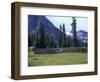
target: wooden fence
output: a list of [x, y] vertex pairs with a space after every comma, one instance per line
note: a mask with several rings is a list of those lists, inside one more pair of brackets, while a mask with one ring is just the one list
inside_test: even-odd
[[35, 54], [52, 54], [57, 53], [68, 52], [72, 53], [76, 52], [81, 53], [86, 53], [87, 52], [87, 48], [85, 47], [78, 47], [76, 48], [73, 47], [69, 48], [42, 48], [34, 49]]

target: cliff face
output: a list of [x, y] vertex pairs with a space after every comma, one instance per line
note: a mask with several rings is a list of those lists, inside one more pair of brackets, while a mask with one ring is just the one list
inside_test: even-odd
[[58, 39], [60, 35], [60, 30], [56, 27], [44, 16], [37, 16], [29, 15], [28, 18], [28, 32], [29, 34], [36, 31], [36, 30], [38, 26], [39, 22], [41, 22], [46, 33], [52, 34], [55, 39]]

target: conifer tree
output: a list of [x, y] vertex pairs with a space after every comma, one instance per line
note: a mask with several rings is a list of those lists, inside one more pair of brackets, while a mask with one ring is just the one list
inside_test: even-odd
[[35, 44], [35, 48], [45, 48], [46, 47], [45, 42], [45, 33], [44, 28], [42, 23], [40, 23], [39, 28], [38, 27], [36, 35], [35, 40], [36, 38]]
[[77, 25], [76, 21], [76, 17], [72, 17], [72, 19], [73, 21], [71, 25], [72, 25], [72, 29], [73, 37], [72, 46], [74, 47], [78, 47], [78, 43], [77, 36], [76, 25]]
[[66, 35], [65, 24], [63, 24], [63, 47], [67, 47], [67, 42]]

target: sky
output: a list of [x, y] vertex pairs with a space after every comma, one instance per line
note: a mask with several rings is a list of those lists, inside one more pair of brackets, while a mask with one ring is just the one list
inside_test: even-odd
[[[58, 29], [61, 23], [62, 25], [64, 22], [65, 26], [66, 32], [70, 32], [72, 28], [71, 24], [72, 22], [72, 17], [64, 16], [65, 17], [59, 16], [46, 16], [47, 20], [48, 18], [50, 22], [51, 21]], [[88, 18], [86, 17], [76, 17], [77, 22], [76, 20], [77, 26], [77, 31], [82, 30], [86, 31], [87, 33], [88, 31]]]

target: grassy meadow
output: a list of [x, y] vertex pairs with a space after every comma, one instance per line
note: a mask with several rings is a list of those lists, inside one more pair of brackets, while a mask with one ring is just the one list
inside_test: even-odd
[[64, 65], [79, 64], [86, 64], [88, 60], [87, 57], [87, 53], [68, 53], [66, 52], [54, 54], [34, 54], [34, 52], [29, 52], [28, 57], [28, 66], [40, 66], [55, 65]]

